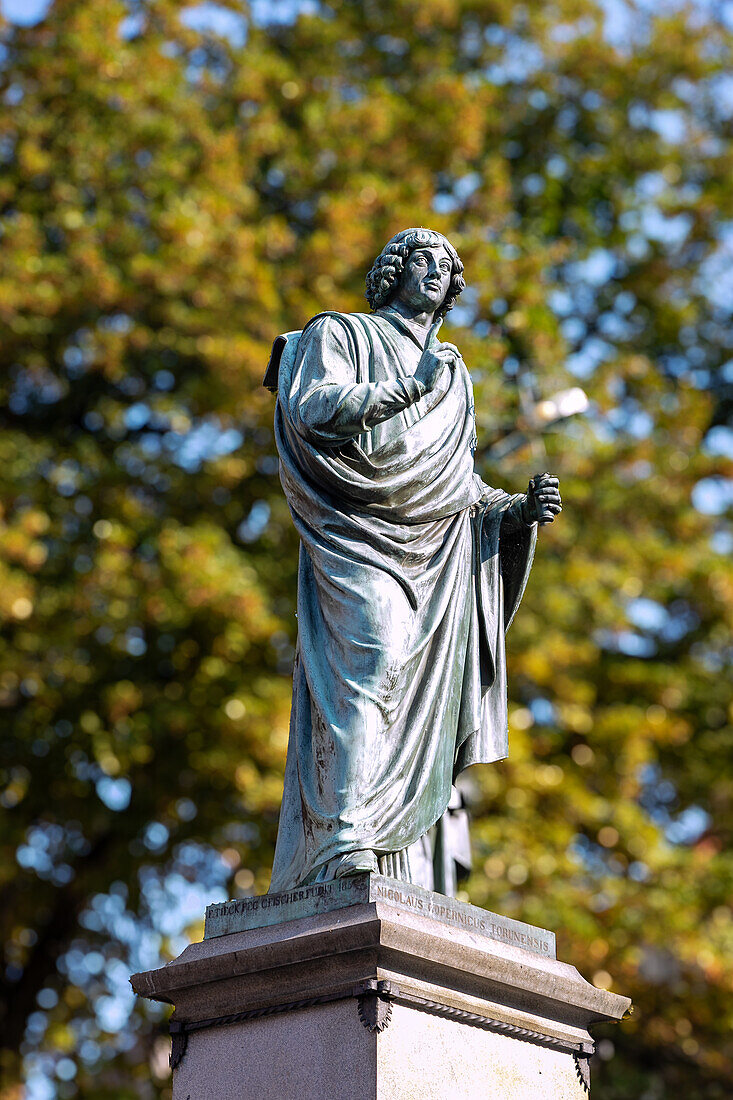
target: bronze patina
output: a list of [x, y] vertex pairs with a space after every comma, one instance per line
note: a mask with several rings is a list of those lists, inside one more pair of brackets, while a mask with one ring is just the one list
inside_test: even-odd
[[366, 279], [370, 314], [322, 313], [297, 332], [277, 337], [264, 383], [278, 393], [275, 424], [283, 488], [301, 540], [298, 599], [298, 639], [285, 784], [271, 889], [278, 892], [367, 870], [452, 894], [455, 884], [446, 851], [456, 852], [456, 779], [469, 765], [501, 760], [508, 752], [505, 634], [521, 599], [532, 562], [539, 519], [550, 523], [562, 509], [557, 479], [544, 473], [531, 480], [527, 494], [512, 494], [485, 485], [474, 471], [475, 436], [472, 383], [457, 347], [437, 337], [442, 320], [465, 286], [462, 261], [449, 241], [438, 232], [414, 227], [397, 234], [380, 253]]

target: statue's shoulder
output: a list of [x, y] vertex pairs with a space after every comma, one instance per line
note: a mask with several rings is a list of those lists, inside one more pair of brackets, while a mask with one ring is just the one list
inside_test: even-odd
[[347, 313], [336, 311], [324, 311], [311, 318], [303, 328], [302, 333], [310, 331], [314, 327], [328, 327], [334, 323], [352, 332], [359, 327], [363, 327], [365, 322], [368, 324], [374, 320], [370, 315], [359, 313]]
[[355, 313], [344, 313], [336, 311], [323, 311], [310, 319], [301, 330], [295, 330], [278, 335], [274, 341], [262, 386], [276, 394], [284, 371], [291, 368], [302, 337], [316, 336], [320, 330], [336, 325], [347, 332], [352, 340], [358, 340], [360, 330], [363, 334], [365, 324], [373, 323], [373, 319], [370, 315]]
[[312, 341], [317, 348], [323, 339], [334, 340], [350, 355], [359, 354], [359, 347], [368, 348], [372, 339], [373, 318], [364, 314], [333, 311], [324, 311], [311, 318], [304, 327], [300, 336], [302, 348], [306, 354]]

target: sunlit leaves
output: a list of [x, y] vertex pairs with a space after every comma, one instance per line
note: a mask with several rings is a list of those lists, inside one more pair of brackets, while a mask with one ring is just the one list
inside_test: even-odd
[[[637, 1014], [608, 1037], [618, 1056], [594, 1069], [594, 1095], [612, 1100], [686, 1092], [715, 1100], [731, 1092], [730, 979], [733, 802], [729, 665], [733, 613], [725, 494], [730, 467], [725, 435], [711, 447], [709, 428], [729, 414], [731, 330], [722, 229], [731, 216], [730, 35], [712, 13], [635, 9], [633, 26], [591, 0], [529, 5], [452, 0], [351, 3], [263, 26], [229, 3], [231, 38], [191, 17], [189, 3], [56, 2], [40, 26], [22, 31], [0, 23], [7, 52], [0, 64], [0, 289], [3, 513], [0, 517], [0, 806], [6, 811], [0, 849], [7, 987], [17, 999], [7, 1028], [11, 1073], [27, 1020], [25, 1053], [56, 1049], [58, 1095], [123, 1096], [167, 1088], [154, 1008], [133, 1005], [118, 975], [180, 952], [186, 922], [196, 936], [207, 895], [267, 889], [287, 737], [298, 545], [277, 480], [271, 397], [260, 385], [272, 339], [323, 309], [364, 310], [363, 273], [388, 236], [409, 224], [435, 224], [459, 246], [470, 284], [444, 330], [459, 343], [474, 378], [481, 476], [517, 492], [544, 467], [560, 474], [567, 511], [542, 540], [530, 585], [510, 635], [510, 759], [475, 773], [473, 901], [557, 930], [561, 953], [592, 981], [633, 995]], [[577, 384], [589, 393], [588, 414], [539, 432], [535, 404]], [[516, 427], [522, 438], [496, 457]]]

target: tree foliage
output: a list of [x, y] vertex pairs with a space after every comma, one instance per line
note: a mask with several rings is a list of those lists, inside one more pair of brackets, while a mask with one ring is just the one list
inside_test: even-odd
[[[622, 27], [594, 0], [521, 5], [507, 0], [403, 0], [255, 7], [113, 0], [55, 0], [43, 21], [26, 29], [0, 23], [0, 346], [2, 519], [0, 529], [0, 805], [0, 924], [5, 950], [2, 1032], [6, 1080], [51, 1078], [57, 1096], [165, 1096], [159, 1013], [141, 1004], [127, 1018], [126, 974], [180, 951], [185, 913], [201, 915], [206, 894], [265, 891], [269, 879], [287, 737], [297, 544], [277, 480], [271, 398], [260, 386], [272, 339], [323, 309], [363, 310], [363, 275], [385, 240], [404, 225], [432, 224], [459, 247], [470, 285], [448, 323], [474, 375], [482, 477], [515, 491], [545, 465], [561, 476], [567, 511], [542, 540], [529, 589], [510, 635], [511, 757], [473, 775], [475, 870], [467, 888], [471, 901], [556, 930], [561, 954], [593, 981], [633, 996], [636, 1014], [604, 1039], [593, 1091], [599, 1099], [729, 1096], [733, 1082], [731, 986], [733, 782], [730, 775], [731, 537], [730, 348], [731, 34], [717, 8], [665, 6], [656, 16], [633, 4]], [[553, 425], [548, 398], [580, 380], [591, 400], [587, 416]]]

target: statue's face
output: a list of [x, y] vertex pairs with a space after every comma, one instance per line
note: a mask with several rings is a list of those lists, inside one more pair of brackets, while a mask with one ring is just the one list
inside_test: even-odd
[[443, 244], [433, 247], [421, 247], [414, 250], [407, 259], [396, 294], [396, 298], [412, 309], [422, 312], [435, 312], [440, 306], [445, 298], [451, 283], [452, 261]]

